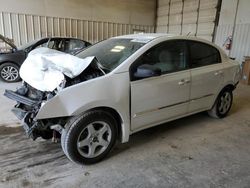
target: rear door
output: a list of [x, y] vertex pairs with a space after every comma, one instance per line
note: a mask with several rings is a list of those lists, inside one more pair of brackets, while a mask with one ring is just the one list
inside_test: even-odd
[[[174, 41], [165, 42], [149, 50], [131, 66], [130, 70], [131, 80], [131, 129], [134, 131], [146, 128], [165, 121], [169, 119], [178, 117], [187, 113], [190, 94], [190, 70], [188, 69], [187, 58], [187, 50], [185, 41], [178, 40]], [[152, 65], [160, 69], [162, 73], [161, 76], [139, 79], [134, 76], [139, 66], [145, 64]]]
[[208, 44], [196, 41], [188, 41], [190, 59], [191, 73], [191, 92], [189, 110], [189, 114], [197, 111], [206, 110], [211, 107], [216, 96], [224, 81], [223, 68], [223, 64], [221, 63], [221, 59], [220, 52], [214, 47]]

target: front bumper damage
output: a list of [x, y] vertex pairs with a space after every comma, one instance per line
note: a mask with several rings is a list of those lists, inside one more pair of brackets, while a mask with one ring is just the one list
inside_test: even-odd
[[60, 133], [62, 130], [69, 117], [64, 117], [61, 115], [60, 117], [50, 118], [50, 115], [47, 119], [39, 118], [35, 118], [44, 105], [48, 101], [60, 93], [63, 89], [79, 83], [105, 75], [106, 73], [96, 57], [90, 56], [83, 59], [68, 54], [45, 48], [40, 48], [32, 51], [22, 65], [20, 69], [20, 75], [23, 80], [23, 85], [15, 91], [6, 90], [4, 94], [6, 97], [17, 102], [12, 111], [22, 123], [23, 126], [28, 136], [35, 140], [37, 137], [41, 137], [45, 139], [51, 138]]
[[9, 99], [14, 100], [20, 103], [33, 107], [39, 106], [40, 104], [40, 102], [35, 100], [30, 99], [19, 94], [13, 91], [9, 90], [5, 90], [4, 96], [8, 97]]
[[[65, 118], [55, 119], [36, 120], [36, 115], [38, 112], [43, 102], [42, 98], [38, 99], [30, 99], [32, 98], [26, 96], [32, 95], [28, 91], [27, 86], [24, 85], [16, 91], [6, 90], [5, 91], [4, 96], [5, 96], [10, 99], [16, 101], [17, 103], [11, 111], [15, 114], [18, 119], [21, 120], [21, 123], [24, 129], [28, 136], [34, 140], [39, 137], [41, 137], [45, 139], [49, 139], [55, 136], [54, 128], [58, 134], [61, 132], [61, 128], [63, 128], [59, 125], [63, 124], [63, 119]], [[22, 92], [25, 91], [27, 92]]]
[[[10, 90], [6, 90], [4, 94], [4, 96], [5, 96], [12, 100], [17, 101], [17, 103], [13, 109], [11, 111], [15, 114], [18, 119], [22, 121], [23, 128], [24, 128], [29, 137], [33, 138], [34, 140], [37, 136], [34, 133], [35, 128], [38, 126], [38, 121], [32, 122], [31, 126], [28, 125], [28, 123], [31, 118], [34, 119], [34, 117], [33, 117], [36, 110], [37, 108], [38, 110], [41, 103], [39, 101], [33, 100], [21, 95], [16, 92]], [[34, 110], [25, 110], [21, 108], [19, 108], [23, 105], [29, 106], [29, 107]]]

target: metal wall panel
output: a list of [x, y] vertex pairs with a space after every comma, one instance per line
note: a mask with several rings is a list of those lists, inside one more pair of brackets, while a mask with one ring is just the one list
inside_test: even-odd
[[198, 25], [194, 24], [184, 24], [183, 27], [183, 33], [181, 34], [185, 35], [190, 34], [188, 35], [193, 35], [196, 31], [196, 26]]
[[[250, 24], [236, 24], [234, 36], [231, 50], [230, 55], [231, 57], [235, 57], [240, 62], [244, 60], [244, 56], [250, 56]], [[229, 54], [229, 51], [224, 48], [226, 47], [223, 46], [227, 38], [227, 37], [232, 36], [233, 29], [233, 25], [219, 25], [217, 28], [216, 36], [215, 39], [215, 43], [224, 49], [227, 54]]]
[[185, 0], [184, 3], [184, 12], [197, 12], [198, 7], [199, 3], [199, 0]]
[[210, 22], [214, 22], [216, 15], [216, 8], [208, 8], [210, 9], [206, 9], [200, 10], [199, 15], [199, 22], [204, 23], [204, 22], [206, 23]]
[[182, 14], [170, 14], [169, 23], [169, 25], [180, 25], [182, 21]]
[[187, 34], [201, 37], [211, 41], [213, 38], [214, 26], [216, 25], [214, 24], [216, 16], [218, 0], [168, 0], [170, 1], [164, 0], [158, 0], [157, 22], [156, 25], [156, 32], [164, 32], [178, 34], [186, 35]]
[[195, 12], [184, 12], [183, 15], [183, 22], [184, 26], [186, 24], [196, 24], [197, 20], [197, 14], [199, 13]]
[[173, 14], [180, 14], [182, 12], [182, 8], [183, 2], [182, 1], [178, 1], [176, 2], [172, 0], [170, 6], [170, 12], [171, 16]]
[[159, 7], [166, 6], [167, 5], [168, 7], [168, 5], [170, 1], [171, 0], [160, 0], [162, 1], [158, 1], [158, 5]]
[[169, 5], [168, 4], [166, 5], [162, 5], [162, 6], [157, 8], [157, 14], [159, 17], [164, 16], [168, 16], [169, 9]]
[[161, 16], [157, 17], [157, 26], [163, 26], [168, 24], [168, 16]]
[[206, 9], [215, 8], [217, 6], [218, 0], [201, 0], [200, 3], [201, 10], [202, 9]]
[[168, 31], [168, 27], [166, 26], [162, 26], [158, 25], [156, 29], [156, 33], [167, 33]]
[[214, 23], [212, 22], [209, 22], [205, 23], [199, 23], [198, 26], [198, 30], [197, 35], [202, 35], [211, 36], [211, 33], [213, 33], [214, 27]]
[[178, 35], [179, 34], [181, 29], [181, 25], [170, 25], [169, 28], [169, 33], [175, 34]]
[[88, 20], [73, 19], [69, 18], [64, 18], [44, 16], [34, 15], [20, 14], [14, 13], [0, 12], [0, 33], [9, 38], [13, 39], [18, 46], [38, 38], [45, 37], [53, 36], [72, 37], [80, 38], [89, 42], [94, 43], [107, 38], [114, 36], [129, 34], [136, 32], [154, 32], [154, 26], [140, 25], [126, 24], [105, 22]]

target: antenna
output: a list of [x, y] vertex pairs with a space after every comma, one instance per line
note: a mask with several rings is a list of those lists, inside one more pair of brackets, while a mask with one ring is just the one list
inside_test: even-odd
[[190, 32], [186, 35], [188, 36], [192, 33]]

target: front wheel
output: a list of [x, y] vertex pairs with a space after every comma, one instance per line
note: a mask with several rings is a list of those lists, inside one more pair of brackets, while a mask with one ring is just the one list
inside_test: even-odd
[[224, 89], [219, 95], [215, 102], [215, 103], [211, 110], [208, 111], [208, 114], [212, 117], [219, 118], [223, 118], [227, 115], [230, 110], [232, 105], [233, 97], [232, 90], [230, 89]]
[[117, 135], [117, 131], [116, 129], [117, 125], [116, 121], [112, 115], [106, 112], [97, 110], [99, 111], [94, 111], [88, 112], [81, 116], [74, 117], [66, 124], [65, 128], [62, 132], [61, 143], [63, 150], [67, 157], [72, 161], [79, 164], [90, 164], [95, 163], [103, 159], [107, 155], [114, 145], [116, 140]]
[[0, 76], [3, 81], [11, 83], [14, 82], [20, 81], [19, 71], [19, 67], [16, 65], [12, 63], [2, 63], [4, 64], [0, 65]]

